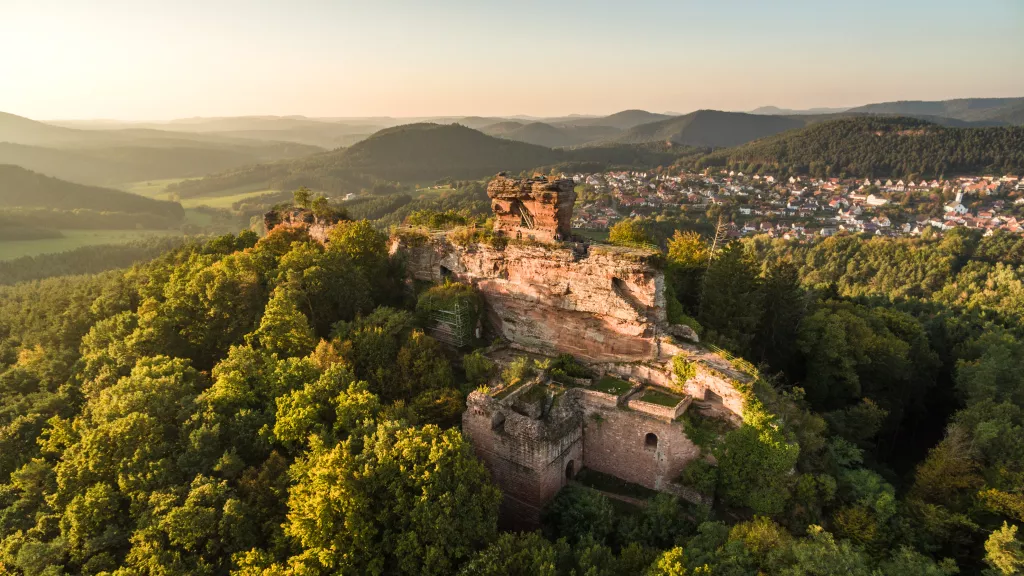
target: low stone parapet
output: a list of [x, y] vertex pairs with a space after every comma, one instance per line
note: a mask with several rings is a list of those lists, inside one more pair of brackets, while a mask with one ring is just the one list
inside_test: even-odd
[[674, 421], [682, 415], [692, 402], [692, 397], [688, 396], [680, 397], [678, 403], [673, 406], [667, 406], [643, 400], [643, 395], [649, 391], [645, 390], [641, 394], [630, 398], [627, 402], [627, 406], [631, 409], [636, 411], [645, 413], [661, 420], [668, 422]]

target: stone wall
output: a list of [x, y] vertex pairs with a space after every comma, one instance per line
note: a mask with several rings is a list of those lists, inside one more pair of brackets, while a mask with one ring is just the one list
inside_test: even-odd
[[[677, 479], [686, 465], [699, 456], [700, 450], [685, 434], [682, 424], [678, 422], [660, 420], [640, 412], [615, 408], [611, 409], [585, 402], [583, 444], [584, 466], [651, 489], [662, 490]], [[657, 438], [653, 444], [648, 441], [648, 434], [652, 434]]]
[[[501, 488], [504, 495], [501, 511], [502, 524], [508, 529], [530, 529], [539, 525], [541, 509], [567, 483], [570, 476], [580, 469], [583, 459], [582, 429], [579, 410], [567, 402], [554, 408], [548, 418], [541, 420], [519, 414], [488, 395], [480, 392], [472, 392], [467, 399], [467, 409], [463, 415], [463, 431], [471, 440], [475, 452], [491, 473], [493, 481]], [[566, 470], [571, 465], [570, 475]]]
[[585, 467], [655, 490], [672, 491], [681, 472], [701, 451], [688, 439], [680, 422], [663, 420], [645, 412], [626, 409], [621, 406], [622, 398], [585, 388], [572, 388], [556, 398], [549, 412], [542, 417], [521, 414], [514, 409], [514, 394], [501, 400], [479, 391], [470, 393], [463, 419], [463, 431], [471, 441], [476, 455], [485, 463], [494, 481], [504, 492], [501, 514], [503, 526], [514, 529], [532, 529], [538, 526], [542, 509], [579, 470]]

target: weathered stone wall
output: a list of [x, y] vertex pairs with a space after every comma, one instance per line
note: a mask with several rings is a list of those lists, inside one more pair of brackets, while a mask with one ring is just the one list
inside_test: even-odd
[[[681, 423], [663, 421], [638, 412], [615, 408], [602, 407], [588, 401], [583, 404], [585, 408], [583, 442], [584, 463], [587, 467], [651, 489], [662, 490], [677, 479], [687, 464], [699, 456], [700, 450], [685, 434]], [[646, 439], [649, 432], [658, 438], [655, 446], [648, 445]], [[587, 392], [592, 395], [601, 394], [597, 392]]]
[[494, 231], [512, 238], [529, 239], [544, 242], [552, 242], [570, 238], [572, 211], [576, 197], [572, 180], [556, 180], [550, 181], [543, 177], [517, 180], [500, 175], [489, 182], [487, 191], [495, 217]]
[[471, 440], [476, 454], [484, 462], [496, 484], [501, 487], [504, 495], [501, 512], [502, 523], [512, 529], [530, 529], [539, 525], [541, 508], [569, 481], [565, 471], [571, 462], [574, 472], [578, 471], [583, 460], [582, 428], [578, 408], [567, 405], [557, 407], [547, 419], [541, 420], [521, 415], [500, 404], [496, 399], [480, 392], [472, 392], [467, 400], [467, 409], [463, 416], [463, 431]]
[[614, 247], [596, 246], [583, 253], [570, 247], [540, 246], [512, 242], [503, 249], [477, 243], [466, 247], [454, 245], [444, 235], [435, 235], [412, 246], [396, 236], [391, 251], [403, 253], [408, 273], [415, 279], [437, 281], [447, 276], [475, 285], [483, 297], [489, 329], [518, 347], [543, 353], [568, 353], [593, 361], [627, 361], [657, 357], [659, 335], [663, 335], [666, 321], [663, 273], [651, 264], [649, 252]]
[[[689, 462], [698, 457], [700, 450], [686, 436], [681, 423], [643, 412], [623, 408], [617, 396], [583, 388], [573, 388], [561, 395], [543, 418], [521, 414], [513, 409], [515, 394], [500, 400], [478, 391], [470, 394], [463, 418], [463, 431], [470, 439], [476, 454], [483, 461], [505, 496], [502, 505], [502, 520], [507, 528], [532, 529], [539, 525], [541, 510], [581, 468], [586, 467], [651, 489], [670, 491], [676, 489], [672, 485]], [[656, 435], [656, 442], [648, 442], [648, 434]]]

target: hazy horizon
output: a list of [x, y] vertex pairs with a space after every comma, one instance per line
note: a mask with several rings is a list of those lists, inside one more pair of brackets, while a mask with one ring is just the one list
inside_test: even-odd
[[767, 4], [737, 1], [707, 3], [642, 0], [625, 6], [609, 1], [525, 1], [509, 7], [496, 3], [446, 0], [426, 6], [407, 0], [363, 4], [320, 0], [250, 4], [240, 0], [202, 1], [129, 0], [7, 0], [0, 28], [0, 110], [39, 120], [163, 121], [195, 117], [254, 116], [303, 116], [314, 118], [481, 116], [525, 116], [604, 115], [627, 109], [684, 113], [704, 108], [745, 111], [768, 105], [791, 109], [850, 107], [881, 101], [1024, 96], [1024, 77], [1017, 72], [1024, 55], [1024, 1], [983, 0], [970, 4], [913, 0], [835, 5], [798, 0]]

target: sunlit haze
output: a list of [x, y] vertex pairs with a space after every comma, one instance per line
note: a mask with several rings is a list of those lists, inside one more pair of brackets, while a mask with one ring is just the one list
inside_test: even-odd
[[311, 0], [0, 0], [0, 110], [39, 119], [96, 118], [139, 119], [266, 114], [297, 114], [319, 117], [373, 116], [605, 114], [628, 108], [685, 113], [700, 108], [747, 110], [766, 105], [796, 108], [855, 105], [890, 100], [1024, 95], [1024, 4], [1021, 0], [810, 2], [636, 0], [631, 2], [546, 0], [521, 0], [516, 2], [379, 0], [371, 2]]

